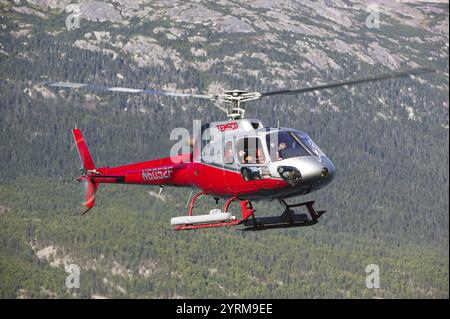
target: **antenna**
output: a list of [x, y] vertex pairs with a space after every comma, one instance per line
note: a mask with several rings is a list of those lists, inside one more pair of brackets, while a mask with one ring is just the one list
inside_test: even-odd
[[157, 199], [158, 198], [159, 200], [164, 187], [164, 185], [160, 185], [160, 190], [159, 191]]

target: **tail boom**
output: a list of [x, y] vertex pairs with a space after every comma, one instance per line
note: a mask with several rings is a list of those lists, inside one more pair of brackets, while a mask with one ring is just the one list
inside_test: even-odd
[[192, 160], [192, 154], [184, 154], [178, 155], [176, 159], [169, 157], [114, 167], [102, 167], [96, 168], [84, 138], [80, 130], [75, 127], [72, 132], [80, 159], [82, 164], [81, 175], [76, 181], [86, 183], [83, 206], [88, 208], [83, 214], [93, 208], [95, 203], [95, 197], [100, 183], [146, 184], [147, 185], [159, 185], [190, 186], [190, 180], [189, 182], [190, 171], [185, 163]]

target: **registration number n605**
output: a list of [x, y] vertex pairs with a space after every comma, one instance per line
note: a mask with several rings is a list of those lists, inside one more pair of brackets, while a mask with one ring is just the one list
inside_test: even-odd
[[142, 178], [147, 181], [154, 180], [167, 179], [171, 178], [172, 172], [172, 168], [170, 167], [160, 167], [162, 168], [158, 168], [146, 169], [142, 170]]

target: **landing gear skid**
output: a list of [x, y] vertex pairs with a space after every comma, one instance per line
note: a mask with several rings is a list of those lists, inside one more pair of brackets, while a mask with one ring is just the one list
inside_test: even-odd
[[[315, 202], [311, 201], [290, 205], [281, 199], [278, 200], [284, 209], [283, 213], [279, 216], [263, 217], [255, 217], [253, 206], [249, 200], [240, 200], [235, 196], [229, 199], [224, 206], [222, 211], [218, 210], [213, 210], [210, 214], [193, 216], [193, 210], [197, 199], [206, 194], [205, 192], [200, 192], [194, 196], [191, 200], [187, 216], [184, 216], [172, 218], [171, 223], [174, 227], [174, 230], [184, 230], [205, 228], [222, 227], [240, 225], [246, 226], [241, 230], [249, 230], [253, 231], [278, 228], [284, 228], [310, 226], [316, 224], [318, 220], [326, 211], [316, 211], [313, 206]], [[233, 201], [239, 201], [241, 212], [241, 218], [239, 219], [232, 215], [229, 211], [229, 207]], [[297, 212], [298, 208], [306, 206], [308, 212], [304, 213]]]
[[[252, 220], [245, 220], [241, 223], [247, 227], [242, 230], [256, 231], [261, 230], [280, 228], [300, 227], [311, 226], [317, 223], [319, 218], [327, 211], [324, 210], [320, 211], [316, 211], [313, 206], [316, 201], [311, 201], [290, 205], [283, 200], [279, 199], [280, 204], [283, 206], [284, 210], [280, 216], [262, 217], [257, 217], [259, 218], [252, 217]], [[303, 206], [307, 207], [307, 213], [299, 213], [295, 209]]]

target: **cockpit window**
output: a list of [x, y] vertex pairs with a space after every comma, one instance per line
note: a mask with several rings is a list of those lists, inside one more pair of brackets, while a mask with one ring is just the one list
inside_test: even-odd
[[258, 138], [243, 138], [238, 140], [236, 144], [236, 148], [238, 160], [239, 164], [261, 164], [265, 162], [265, 158], [264, 151], [262, 147], [261, 140]]
[[310, 152], [317, 156], [324, 156], [324, 154], [321, 150], [313, 141], [308, 135], [302, 132], [294, 132], [295, 136], [299, 139], [304, 146], [307, 147]]
[[311, 154], [294, 136], [291, 132], [282, 131], [266, 135], [266, 141], [267, 145], [270, 155], [271, 161], [277, 161], [289, 158], [303, 156], [311, 156]]

